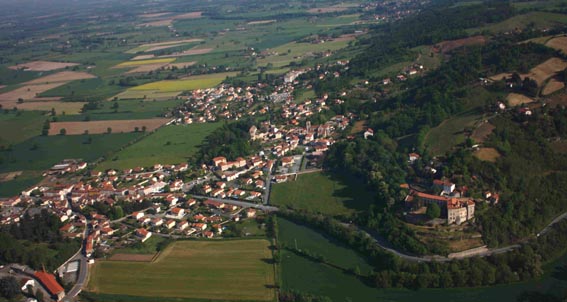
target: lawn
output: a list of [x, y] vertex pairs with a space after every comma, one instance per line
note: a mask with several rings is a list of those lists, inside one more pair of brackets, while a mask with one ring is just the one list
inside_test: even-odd
[[[0, 129], [4, 130], [0, 132], [0, 146], [7, 146], [11, 144], [16, 144], [41, 134], [41, 130], [47, 117], [41, 112], [28, 111], [18, 112], [17, 113], [10, 111], [9, 113], [0, 113]], [[18, 129], [18, 131], [13, 131], [14, 129]]]
[[275, 300], [274, 282], [274, 271], [271, 259], [270, 242], [263, 239], [253, 240], [205, 241], [179, 241], [172, 244], [152, 263], [136, 263], [124, 261], [101, 261], [96, 263], [91, 271], [87, 289], [92, 292], [108, 294], [153, 297], [158, 301], [160, 297], [191, 298], [204, 300], [259, 301], [271, 301]]
[[[64, 159], [79, 158], [89, 162], [97, 159], [102, 156], [106, 155], [110, 152], [117, 149], [141, 135], [141, 133], [117, 133], [115, 134], [88, 135], [65, 136], [40, 136], [29, 139], [21, 143], [14, 145], [11, 151], [4, 151], [0, 152], [0, 156], [3, 160], [3, 164], [0, 167], [0, 171], [41, 170], [47, 169]], [[89, 136], [92, 140], [91, 143], [86, 143]]]
[[205, 123], [203, 124], [182, 125], [176, 126], [174, 125], [161, 128], [147, 137], [117, 153], [112, 158], [108, 159], [97, 166], [96, 170], [103, 170], [111, 168], [119, 169], [132, 168], [139, 166], [149, 166], [157, 163], [166, 164], [177, 164], [187, 162], [187, 159], [196, 152], [198, 147], [210, 133], [222, 125], [222, 123]]
[[275, 205], [321, 213], [329, 215], [350, 215], [366, 209], [373, 199], [373, 195], [356, 179], [347, 179], [334, 175], [319, 173], [300, 174], [296, 181], [273, 185], [270, 202]]
[[[354, 276], [336, 268], [310, 260], [284, 249], [281, 252], [280, 276], [282, 282], [281, 287], [285, 290], [294, 290], [328, 297], [335, 301], [350, 301], [355, 302], [380, 301], [413, 302], [419, 297], [418, 301], [430, 302], [442, 301], [451, 302], [470, 302], [485, 301], [516, 302], [518, 295], [525, 291], [534, 290], [551, 293], [562, 293], [567, 287], [567, 281], [561, 281], [550, 276], [554, 269], [564, 266], [567, 261], [567, 255], [552, 265], [548, 266], [544, 276], [540, 279], [522, 283], [480, 288], [428, 289], [415, 290], [403, 289], [378, 289], [369, 286]], [[314, 236], [309, 233], [315, 232], [304, 227], [300, 229], [296, 226], [291, 227], [279, 219], [279, 238], [297, 238], [299, 248], [306, 248], [314, 244], [308, 243], [299, 243], [300, 238]], [[321, 245], [317, 252], [327, 257], [335, 253], [331, 246]], [[316, 242], [323, 242], [315, 236]], [[334, 252], [325, 252], [324, 249], [329, 249]], [[349, 258], [348, 253], [341, 256]]]
[[153, 91], [156, 90], [162, 92], [169, 92], [193, 90], [197, 89], [212, 88], [219, 84], [228, 77], [234, 76], [238, 73], [234, 72], [227, 72], [225, 73], [220, 73], [192, 76], [184, 79], [176, 80], [167, 80], [149, 83], [132, 88], [132, 90], [138, 91], [147, 90]]

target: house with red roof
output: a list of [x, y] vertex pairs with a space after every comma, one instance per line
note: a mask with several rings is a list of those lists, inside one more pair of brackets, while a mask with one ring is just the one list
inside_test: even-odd
[[42, 284], [43, 286], [51, 296], [51, 297], [57, 301], [60, 301], [65, 295], [64, 289], [57, 281], [54, 275], [43, 271], [36, 271], [34, 274], [34, 278]]

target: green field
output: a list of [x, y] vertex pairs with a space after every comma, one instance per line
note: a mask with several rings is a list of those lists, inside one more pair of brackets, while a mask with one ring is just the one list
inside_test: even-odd
[[129, 89], [115, 96], [117, 99], [124, 100], [133, 100], [131, 99], [140, 100], [140, 99], [147, 100], [159, 100], [157, 101], [170, 100], [175, 99], [182, 91], [164, 92], [157, 90], [137, 90]]
[[172, 126], [162, 127], [147, 137], [117, 153], [116, 155], [97, 166], [96, 170], [103, 170], [111, 168], [119, 169], [132, 168], [139, 166], [149, 166], [157, 163], [166, 164], [176, 164], [186, 162], [188, 158], [196, 152], [197, 148], [210, 133], [223, 124], [221, 123], [206, 123], [199, 124]]
[[123, 90], [123, 87], [116, 85], [111, 85], [100, 78], [96, 78], [92, 79], [88, 79], [70, 82], [66, 84], [47, 91], [41, 94], [41, 96], [50, 97], [63, 97], [63, 100], [74, 101], [85, 101], [94, 100], [96, 101], [109, 98]]
[[[412, 302], [417, 300], [427, 302], [469, 302], [488, 301], [515, 302], [518, 295], [525, 291], [534, 290], [551, 293], [563, 293], [567, 288], [567, 281], [558, 280], [551, 276], [555, 268], [563, 267], [567, 262], [567, 256], [546, 268], [546, 273], [542, 278], [528, 282], [482, 288], [430, 289], [413, 290], [403, 289], [378, 289], [369, 286], [354, 276], [334, 267], [316, 262], [296, 254], [290, 251], [283, 249], [281, 253], [280, 275], [282, 283], [282, 290], [294, 290], [329, 297], [334, 301], [349, 301], [356, 302], [379, 301]], [[298, 238], [298, 248], [310, 248], [316, 249], [315, 243], [299, 243], [300, 238], [309, 237], [321, 245], [317, 251], [328, 258], [339, 252], [324, 243], [327, 239], [320, 235], [312, 235], [314, 231], [307, 228], [295, 225], [290, 227], [288, 223], [281, 223], [285, 220], [279, 220], [279, 238]], [[350, 256], [346, 253], [342, 253], [340, 257], [352, 257], [353, 251]]]
[[535, 28], [539, 28], [539, 29], [552, 27], [558, 25], [567, 23], [567, 15], [563, 14], [544, 12], [531, 12], [524, 14], [515, 16], [499, 23], [490, 24], [480, 28], [469, 29], [467, 32], [474, 33], [485, 31], [496, 33], [500, 32], [513, 31], [517, 29], [522, 29], [526, 27], [530, 24], [533, 24]]
[[188, 78], [177, 80], [169, 80], [154, 82], [138, 86], [130, 89], [136, 91], [143, 91], [148, 90], [150, 91], [171, 92], [193, 90], [198, 89], [211, 88], [216, 86], [226, 79], [226, 77], [234, 76], [237, 74], [234, 72], [228, 72], [226, 73], [220, 73], [192, 76]]
[[114, 134], [89, 135], [93, 141], [89, 144], [86, 143], [87, 135], [61, 136], [38, 136], [13, 146], [12, 150], [0, 152], [3, 163], [0, 167], [0, 172], [10, 171], [31, 170], [43, 170], [48, 168], [64, 159], [78, 158], [88, 161], [93, 161], [101, 157], [133, 140], [141, 135], [141, 133], [118, 133]]
[[41, 176], [43, 171], [24, 171], [21, 175], [14, 179], [9, 181], [4, 182], [0, 182], [0, 197], [10, 197], [18, 195], [24, 190], [35, 185], [41, 181], [43, 177]]
[[296, 181], [273, 185], [271, 196], [271, 203], [275, 205], [289, 207], [295, 209], [301, 209], [331, 215], [348, 215], [366, 209], [373, 199], [372, 195], [358, 180], [346, 179], [321, 173], [300, 174]]
[[372, 266], [367, 263], [365, 259], [348, 247], [310, 228], [290, 221], [282, 218], [278, 218], [278, 229], [279, 227], [278, 240], [280, 245], [285, 244], [286, 246], [293, 247], [297, 246], [297, 248], [303, 250], [323, 256], [327, 262], [342, 268], [346, 270], [358, 267], [363, 275], [372, 272]]
[[[45, 121], [48, 118], [41, 112], [25, 111], [14, 113], [15, 112], [4, 113], [0, 113], [0, 146], [7, 146], [11, 144], [16, 144], [41, 134], [41, 130]], [[18, 129], [18, 131], [14, 131], [14, 129]]]
[[480, 119], [481, 115], [472, 113], [468, 114], [459, 115], [451, 119], [447, 119], [438, 126], [430, 130], [425, 139], [425, 145], [428, 149], [430, 154], [434, 156], [444, 155], [454, 147], [465, 142], [466, 137], [463, 130], [467, 127], [471, 127]]
[[267, 64], [271, 64], [275, 67], [280, 67], [289, 65], [292, 61], [301, 61], [303, 57], [313, 53], [329, 51], [335, 51], [347, 47], [348, 41], [340, 40], [342, 41], [333, 41], [315, 44], [311, 43], [299, 43], [293, 42], [282, 45], [270, 50], [271, 52], [278, 53], [276, 54], [267, 56], [266, 58], [258, 59], [258, 66], [266, 66]]
[[67, 115], [58, 117], [58, 121], [83, 121], [88, 116], [89, 119], [93, 121], [100, 120], [117, 120], [140, 119], [146, 119], [159, 117], [163, 117], [163, 114], [171, 110], [184, 101], [178, 100], [156, 101], [130, 100], [120, 100], [118, 103], [118, 108], [113, 109], [114, 103], [110, 101], [101, 103], [98, 109], [94, 110], [90, 110], [80, 115]]
[[175, 58], [161, 58], [159, 59], [142, 60], [130, 61], [124, 62], [117, 65], [116, 64], [116, 68], [133, 67], [142, 66], [140, 65], [157, 64], [163, 64], [170, 63], [176, 60]]
[[270, 242], [262, 239], [253, 240], [207, 241], [179, 241], [172, 244], [152, 263], [138, 263], [123, 261], [103, 261], [97, 262], [91, 271], [87, 289], [92, 292], [108, 294], [150, 297], [159, 297], [192, 298], [205, 300], [256, 301], [275, 301], [274, 281], [274, 269], [271, 260]]

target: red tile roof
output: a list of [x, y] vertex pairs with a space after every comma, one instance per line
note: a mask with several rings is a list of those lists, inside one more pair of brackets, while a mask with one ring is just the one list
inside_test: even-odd
[[49, 292], [52, 296], [56, 296], [60, 293], [64, 291], [63, 287], [56, 281], [55, 276], [49, 273], [41, 271], [37, 271], [34, 273], [34, 277], [38, 279], [45, 287]]

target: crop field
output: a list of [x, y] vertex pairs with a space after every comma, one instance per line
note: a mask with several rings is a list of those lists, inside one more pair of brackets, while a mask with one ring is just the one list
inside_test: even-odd
[[211, 132], [222, 125], [222, 123], [205, 123], [203, 124], [195, 124], [180, 126], [174, 126], [174, 125], [163, 127], [142, 140], [126, 148], [97, 166], [96, 169], [102, 171], [106, 169], [114, 168], [118, 169], [133, 168], [139, 166], [149, 166], [157, 163], [166, 164], [178, 164], [186, 161], [190, 156], [194, 155], [198, 147]]
[[517, 106], [523, 104], [528, 104], [534, 102], [534, 100], [524, 95], [515, 93], [510, 93], [506, 98], [507, 103], [508, 101], [509, 106]]
[[136, 67], [143, 65], [147, 65], [166, 64], [175, 61], [175, 59], [173, 58], [158, 58], [160, 59], [141, 60], [129, 61], [121, 63], [115, 66], [115, 68], [119, 68]]
[[[30, 102], [25, 102], [21, 104], [14, 104], [13, 106], [20, 110], [39, 111], [50, 111], [54, 109], [57, 115], [67, 114], [72, 115], [79, 114], [85, 103], [86, 102], [76, 102], [54, 101], [32, 101]], [[11, 108], [10, 106], [6, 108]]]
[[168, 65], [168, 63], [159, 63], [155, 64], [149, 64], [138, 66], [133, 69], [129, 70], [130, 71], [125, 72], [125, 74], [144, 73], [149, 73], [147, 72], [158, 70]]
[[479, 159], [483, 161], [494, 162], [496, 162], [499, 157], [501, 156], [499, 152], [494, 148], [480, 148], [479, 150], [475, 151], [473, 155]]
[[178, 80], [168, 80], [155, 82], [142, 85], [130, 89], [128, 90], [141, 91], [149, 91], [170, 92], [176, 92], [215, 87], [228, 77], [236, 75], [236, 72], [227, 72], [225, 73], [219, 73], [193, 76]]
[[453, 50], [464, 46], [468, 46], [480, 44], [485, 44], [487, 40], [484, 36], [474, 36], [466, 38], [455, 40], [448, 41], [444, 41], [437, 44], [435, 46], [440, 52], [445, 53], [449, 52]]
[[203, 41], [202, 39], [186, 39], [182, 40], [178, 40], [165, 42], [153, 43], [144, 44], [130, 50], [126, 51], [126, 53], [134, 54], [140, 52], [150, 52], [163, 49], [180, 46], [185, 44]]
[[528, 74], [521, 76], [528, 76], [533, 79], [537, 81], [538, 85], [542, 85], [546, 79], [550, 78], [557, 73], [567, 68], [567, 62], [561, 59], [557, 58], [551, 58], [543, 63], [538, 65], [530, 70]]
[[57, 73], [38, 78], [24, 83], [24, 84], [29, 85], [44, 84], [64, 82], [69, 82], [69, 81], [89, 79], [97, 77], [89, 73], [83, 72], [67, 71], [63, 71]]
[[91, 272], [87, 289], [92, 292], [110, 294], [151, 297], [161, 297], [190, 298], [206, 300], [255, 301], [271, 301], [275, 300], [274, 279], [274, 269], [271, 260], [270, 242], [262, 239], [255, 240], [203, 241], [177, 241], [166, 248], [154, 262], [105, 261], [96, 262]]
[[495, 129], [495, 126], [488, 122], [484, 122], [479, 126], [475, 129], [471, 135], [471, 138], [477, 143], [483, 143]]
[[[22, 112], [18, 113], [11, 112], [0, 114], [0, 146], [6, 146], [19, 143], [36, 136], [40, 135], [44, 122], [48, 117], [44, 116], [43, 113], [37, 112]], [[13, 131], [14, 129], [18, 129], [18, 131]]]
[[144, 126], [147, 131], [152, 131], [172, 120], [171, 119], [163, 118], [156, 118], [156, 119], [126, 120], [115, 120], [93, 121], [60, 122], [54, 122], [50, 123], [49, 135], [60, 135], [60, 130], [65, 129], [67, 135], [81, 135], [87, 132], [90, 134], [99, 134], [108, 133], [109, 127], [113, 133], [131, 132], [135, 131], [136, 126], [140, 132]]
[[163, 18], [159, 20], [149, 22], [141, 24], [140, 26], [144, 27], [163, 26], [168, 26], [172, 25], [173, 22], [177, 20], [202, 18], [202, 12], [190, 12], [192, 13], [187, 13], [179, 14], [171, 16], [171, 15]]
[[542, 95], [546, 96], [558, 91], [564, 88], [565, 86], [565, 84], [563, 82], [556, 79], [550, 79], [542, 91]]
[[17, 70], [21, 69], [27, 71], [49, 71], [66, 68], [67, 67], [72, 67], [80, 64], [74, 63], [53, 62], [45, 61], [31, 61], [33, 62], [23, 63], [8, 67], [13, 70]]
[[139, 99], [151, 101], [156, 100], [158, 101], [175, 99], [182, 91], [177, 91], [165, 92], [158, 90], [137, 90], [129, 89], [114, 96], [108, 99], [112, 99], [116, 98], [120, 100], [141, 100]]
[[182, 100], [155, 101], [133, 100], [121, 100], [117, 102], [119, 107], [115, 109], [113, 107], [115, 102], [105, 102], [100, 105], [98, 109], [86, 111], [85, 113], [78, 115], [66, 115], [58, 117], [58, 121], [62, 122], [75, 121], [84, 121], [87, 116], [90, 121], [107, 120], [126, 120], [130, 119], [134, 120], [141, 119], [147, 119], [163, 117], [164, 114], [183, 102]]
[[302, 209], [313, 212], [317, 212], [330, 215], [348, 215], [366, 209], [373, 199], [373, 195], [359, 181], [351, 179], [344, 179], [334, 175], [333, 176], [317, 172], [299, 175], [297, 181], [292, 181], [285, 183], [273, 185], [271, 196], [271, 203], [278, 206], [289, 207], [295, 209]]
[[559, 50], [564, 53], [567, 53], [567, 37], [565, 36], [559, 36], [561, 37], [556, 37], [547, 41], [545, 44], [546, 46]]
[[211, 48], [200, 48], [194, 47], [196, 48], [191, 48], [191, 49], [180, 52], [167, 55], [163, 55], [159, 58], [164, 58], [179, 57], [196, 55], [205, 54], [212, 52], [214, 50]]
[[85, 80], [69, 82], [61, 86], [51, 89], [40, 94], [40, 97], [60, 97], [66, 101], [85, 101], [94, 100], [96, 101], [108, 98], [126, 89], [118, 85], [111, 85], [106, 81], [100, 78], [94, 78]]
[[[24, 101], [38, 99], [38, 95], [44, 92], [49, 90], [60, 86], [66, 83], [51, 83], [49, 84], [26, 85], [4, 93], [0, 94], [0, 101], [2, 105], [7, 107], [6, 103], [14, 104], [20, 98], [24, 100]], [[53, 100], [58, 98], [54, 97]]]
[[[117, 149], [143, 134], [139, 133], [117, 133], [115, 134], [92, 135], [72, 136], [38, 136], [27, 140], [13, 146], [11, 150], [0, 152], [0, 156], [4, 159], [4, 163], [0, 167], [0, 172], [40, 170], [45, 170], [64, 159], [79, 158], [88, 162], [93, 161]], [[90, 136], [90, 143], [88, 139]]]

